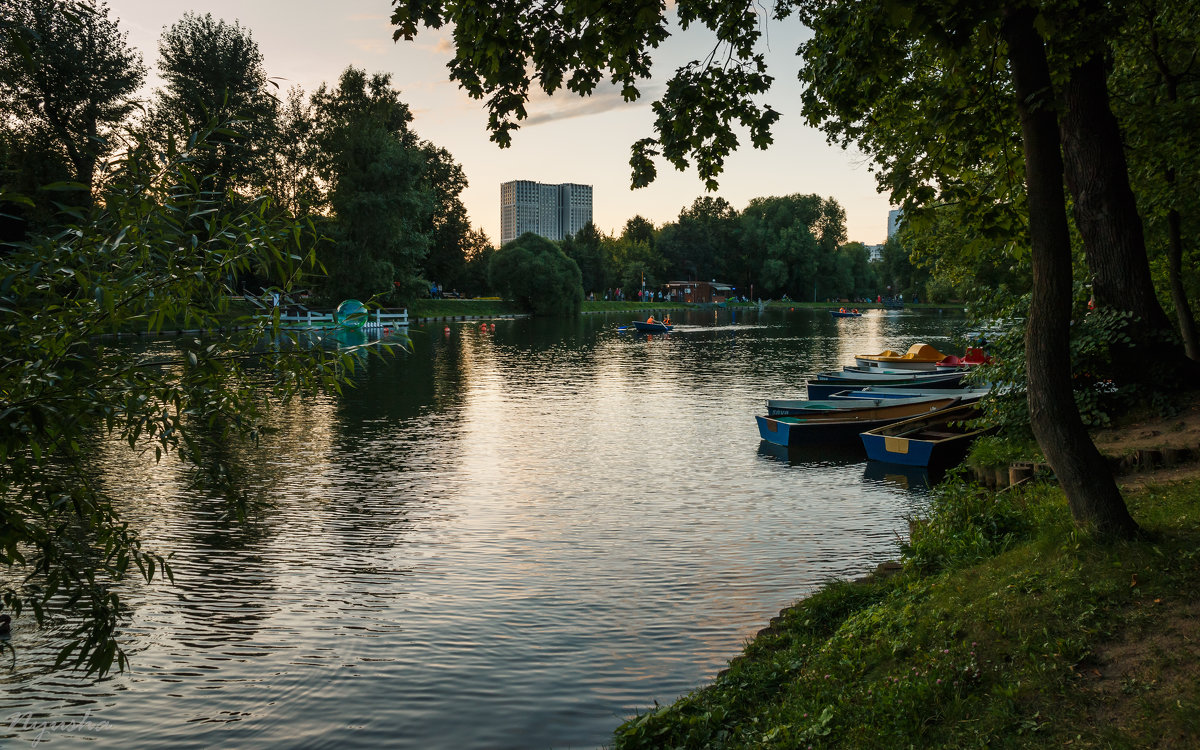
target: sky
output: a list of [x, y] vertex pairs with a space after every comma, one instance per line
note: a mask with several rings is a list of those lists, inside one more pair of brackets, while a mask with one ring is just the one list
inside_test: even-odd
[[461, 195], [473, 225], [484, 230], [494, 243], [500, 238], [500, 183], [515, 180], [593, 185], [593, 221], [602, 232], [619, 233], [627, 219], [639, 214], [659, 226], [674, 219], [700, 195], [719, 195], [740, 211], [753, 197], [814, 193], [837, 200], [846, 209], [848, 240], [876, 244], [886, 240], [888, 197], [878, 193], [865, 156], [827, 143], [822, 133], [803, 124], [795, 51], [806, 32], [795, 20], [768, 23], [764, 48], [775, 84], [764, 100], [782, 114], [773, 130], [775, 142], [765, 151], [752, 148], [744, 137], [741, 148], [727, 160], [718, 191], [709, 194], [693, 169], [681, 173], [660, 160], [657, 179], [649, 188], [630, 189], [629, 149], [636, 140], [652, 135], [653, 115], [650, 106], [676, 67], [709, 54], [711, 39], [702, 28], [676, 34], [654, 54], [653, 77], [641, 87], [642, 99], [626, 104], [610, 87], [584, 99], [563, 90], [550, 97], [537, 91], [527, 107], [530, 117], [514, 135], [512, 147], [501, 149], [489, 140], [484, 102], [471, 99], [448, 78], [452, 49], [448, 30], [422, 29], [414, 40], [393, 42], [389, 0], [108, 0], [110, 12], [150, 70], [148, 89], [157, 86], [157, 42], [163, 31], [188, 12], [206, 13], [249, 29], [263, 56], [266, 72], [283, 92], [296, 85], [309, 93], [323, 82], [334, 83], [348, 65], [391, 74], [393, 84], [414, 114], [413, 130], [422, 138], [448, 150], [463, 167], [470, 185]]

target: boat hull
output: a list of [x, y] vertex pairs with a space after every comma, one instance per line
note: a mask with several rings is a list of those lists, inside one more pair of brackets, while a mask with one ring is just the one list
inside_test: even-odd
[[646, 333], [666, 333], [671, 331], [674, 327], [659, 323], [649, 323], [642, 321], [632, 321], [631, 325], [639, 332]]
[[973, 440], [996, 429], [991, 427], [969, 428], [954, 424], [978, 416], [979, 410], [972, 404], [961, 404], [937, 413], [894, 422], [863, 432], [860, 437], [869, 459], [908, 466], [943, 467], [958, 463], [966, 454]]

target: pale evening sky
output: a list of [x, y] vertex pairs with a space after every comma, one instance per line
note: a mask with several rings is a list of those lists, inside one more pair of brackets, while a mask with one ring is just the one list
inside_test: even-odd
[[[628, 218], [640, 214], [658, 225], [677, 219], [680, 209], [707, 192], [693, 169], [682, 173], [660, 161], [658, 178], [649, 188], [630, 190], [630, 144], [651, 134], [651, 104], [676, 66], [707, 55], [712, 42], [703, 29], [675, 35], [655, 53], [654, 79], [641, 86], [642, 100], [627, 105], [610, 88], [584, 100], [565, 91], [548, 98], [538, 90], [527, 108], [532, 118], [513, 134], [513, 146], [502, 150], [489, 140], [483, 102], [470, 99], [449, 80], [446, 64], [452, 57], [448, 31], [422, 29], [413, 42], [393, 42], [388, 0], [189, 0], [109, 0], [110, 11], [150, 69], [149, 84], [156, 87], [157, 41], [163, 30], [189, 11], [239, 23], [250, 30], [263, 55], [266, 74], [277, 81], [282, 92], [297, 84], [309, 93], [323, 82], [333, 83], [348, 65], [392, 74], [393, 85], [414, 113], [414, 128], [420, 137], [448, 150], [463, 167], [470, 184], [462, 197], [474, 226], [483, 228], [494, 243], [500, 237], [499, 184], [521, 178], [548, 183], [571, 182], [594, 185], [594, 222], [602, 232], [619, 232]], [[848, 239], [874, 244], [885, 240], [889, 200], [878, 192], [863, 155], [826, 144], [824, 135], [802, 123], [795, 50], [805, 30], [793, 20], [768, 24], [766, 52], [775, 82], [767, 101], [783, 115], [774, 128], [775, 142], [767, 151], [754, 150], [744, 136], [742, 148], [727, 160], [717, 193], [740, 211], [753, 197], [810, 192], [836, 199], [847, 211]]]

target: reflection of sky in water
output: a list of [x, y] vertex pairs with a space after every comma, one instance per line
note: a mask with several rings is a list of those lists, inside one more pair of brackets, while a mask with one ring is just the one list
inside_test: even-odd
[[685, 331], [666, 338], [615, 332], [627, 316], [585, 316], [575, 321], [498, 321], [494, 333], [471, 323], [413, 328], [414, 353], [371, 363], [344, 397], [310, 399], [279, 412], [258, 453], [228, 446], [240, 459], [251, 508], [245, 524], [230, 518], [225, 502], [191, 490], [192, 471], [169, 458], [155, 467], [112, 445], [100, 451], [105, 480], [155, 549], [172, 553], [177, 585], [129, 586], [135, 613], [128, 632], [133, 671], [99, 683], [45, 671], [57, 636], [19, 628], [17, 670], [5, 677], [5, 714], [33, 711], [60, 722], [87, 712], [110, 725], [91, 733], [94, 746], [257, 747], [554, 747], [602, 745], [623, 717], [709, 680], [774, 613], [831, 576], [851, 576], [895, 554], [895, 541], [923, 500], [921, 477], [870, 465], [851, 447], [797, 455], [760, 443], [753, 418], [768, 398], [801, 398], [806, 375], [850, 363], [854, 354], [906, 348], [920, 339], [952, 352], [961, 317], [871, 312], [861, 318], [833, 319], [823, 312], [765, 312], [678, 314]]

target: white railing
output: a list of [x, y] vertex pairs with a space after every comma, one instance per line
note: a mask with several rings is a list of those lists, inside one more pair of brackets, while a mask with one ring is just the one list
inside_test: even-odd
[[[334, 317], [332, 313], [305, 310], [283, 309], [280, 315], [281, 324], [291, 326], [314, 327], [327, 327], [334, 324]], [[372, 329], [390, 327], [406, 327], [410, 324], [407, 310], [403, 308], [393, 308], [391, 309], [377, 309], [369, 311], [363, 327]], [[269, 313], [258, 317], [270, 317]]]
[[383, 327], [393, 327], [408, 326], [409, 322], [408, 311], [404, 308], [394, 308], [390, 309], [376, 309], [369, 312], [367, 322], [363, 325], [368, 328]]

